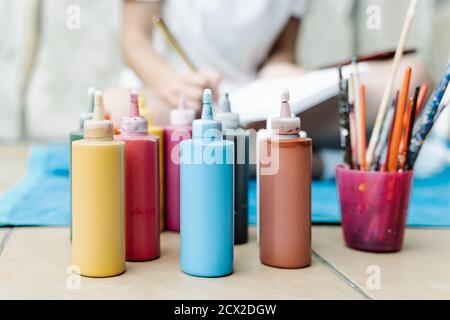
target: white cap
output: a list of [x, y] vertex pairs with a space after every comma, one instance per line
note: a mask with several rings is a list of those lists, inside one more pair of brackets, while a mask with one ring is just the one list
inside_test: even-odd
[[101, 91], [97, 90], [94, 97], [94, 107], [93, 118], [84, 122], [84, 138], [103, 139], [112, 139], [114, 134], [113, 124], [112, 121], [104, 119], [104, 113], [103, 94]]
[[214, 113], [214, 119], [220, 121], [221, 121], [223, 130], [230, 129], [235, 129], [239, 128], [239, 116], [237, 113], [233, 113], [231, 110], [230, 102], [228, 93], [226, 93], [221, 107], [220, 111]]
[[275, 118], [271, 118], [271, 129], [275, 131], [281, 135], [290, 135], [299, 134], [301, 130], [300, 121], [299, 117], [292, 116], [289, 101], [289, 92], [287, 89], [283, 89], [281, 96], [281, 103], [280, 116]]
[[170, 113], [170, 121], [171, 125], [178, 126], [190, 126], [195, 118], [196, 118], [195, 114], [195, 110], [186, 108], [186, 102], [185, 97], [186, 96], [182, 95], [176, 109], [172, 109]]

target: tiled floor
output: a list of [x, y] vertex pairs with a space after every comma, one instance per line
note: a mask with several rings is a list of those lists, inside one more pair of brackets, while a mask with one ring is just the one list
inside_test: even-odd
[[[370, 254], [349, 249], [344, 246], [340, 226], [313, 226], [313, 262], [311, 267], [298, 270], [284, 270], [260, 265], [254, 227], [251, 231], [250, 243], [235, 248], [235, 271], [231, 276], [217, 279], [206, 279], [191, 277], [180, 272], [178, 263], [179, 247], [179, 238], [177, 234], [167, 232], [162, 234], [162, 257], [154, 261], [141, 263], [127, 263], [127, 273], [117, 277], [106, 279], [81, 278], [72, 274], [70, 269], [71, 251], [67, 228], [0, 228], [0, 299], [22, 298], [91, 299], [220, 299], [388, 299], [425, 298], [450, 299], [450, 230], [422, 229], [407, 229], [404, 251], [392, 254]], [[22, 174], [25, 163], [26, 148], [0, 148], [0, 182], [0, 191], [4, 190]], [[5, 170], [5, 161], [11, 165]]]

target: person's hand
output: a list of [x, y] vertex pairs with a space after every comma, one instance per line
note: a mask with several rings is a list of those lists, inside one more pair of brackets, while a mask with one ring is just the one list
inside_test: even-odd
[[271, 63], [266, 65], [260, 70], [259, 75], [260, 78], [272, 78], [279, 77], [294, 76], [298, 76], [302, 75], [306, 73], [305, 69], [302, 68], [294, 64], [290, 63], [281, 62], [279, 63]]
[[185, 95], [187, 107], [199, 111], [202, 105], [202, 98], [204, 89], [209, 88], [213, 91], [215, 100], [217, 99], [219, 86], [222, 78], [219, 73], [211, 69], [203, 69], [198, 72], [176, 73], [171, 71], [161, 77], [154, 89], [156, 94], [158, 94], [163, 100], [166, 103], [171, 107], [176, 107], [180, 99], [181, 95]]

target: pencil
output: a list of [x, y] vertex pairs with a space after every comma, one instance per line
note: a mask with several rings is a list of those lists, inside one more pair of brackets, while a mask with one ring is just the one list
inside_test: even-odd
[[408, 94], [411, 75], [411, 69], [409, 66], [406, 71], [404, 76], [402, 88], [399, 99], [396, 116], [394, 120], [394, 125], [391, 143], [389, 147], [389, 157], [387, 160], [387, 171], [396, 171], [398, 164], [398, 159], [399, 147], [401, 139], [403, 126], [403, 119], [406, 106], [408, 98]]
[[388, 160], [390, 156], [390, 146], [392, 142], [393, 133], [394, 129], [394, 122], [397, 115], [398, 109], [399, 92], [397, 91], [394, 108], [394, 112], [392, 121], [390, 126], [388, 139], [387, 144], [385, 150], [386, 150], [385, 154], [384, 163], [383, 161], [382, 171], [385, 171], [387, 167]]
[[403, 118], [402, 126], [402, 136], [400, 144], [399, 150], [402, 151], [404, 146], [405, 132], [408, 131], [404, 129], [407, 128], [409, 119], [410, 117], [409, 111], [411, 110], [413, 102], [413, 98], [411, 97], [410, 97], [407, 103], [407, 104]]
[[372, 161], [375, 147], [380, 136], [380, 132], [389, 106], [389, 101], [397, 75], [404, 49], [411, 27], [414, 16], [417, 3], [417, 0], [411, 0], [402, 30], [399, 42], [395, 54], [392, 65], [392, 67], [382, 99], [372, 132], [367, 152], [367, 162], [370, 167]]
[[153, 23], [160, 29], [167, 40], [172, 47], [189, 68], [191, 71], [195, 72], [198, 70], [196, 67], [189, 58], [177, 40], [173, 35], [161, 17], [157, 15], [156, 14], [153, 18]]
[[359, 146], [361, 166], [361, 170], [365, 171], [366, 169], [366, 107], [365, 86], [361, 84], [360, 93], [360, 97], [361, 101], [360, 106], [360, 126], [361, 130], [359, 140], [360, 146]]
[[418, 117], [420, 114], [428, 89], [428, 84], [423, 84], [420, 88], [420, 90], [418, 98], [416, 111], [415, 118], [419, 118]]

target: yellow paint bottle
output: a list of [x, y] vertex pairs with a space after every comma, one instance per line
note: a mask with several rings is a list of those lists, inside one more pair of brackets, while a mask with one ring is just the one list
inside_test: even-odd
[[96, 277], [108, 277], [120, 274], [125, 271], [125, 183], [124, 160], [124, 142], [113, 139], [113, 125], [111, 121], [104, 119], [104, 110], [102, 92], [96, 90], [93, 119], [85, 122], [84, 127], [84, 139], [72, 143], [72, 193], [73, 231], [72, 254], [73, 264], [83, 276]]
[[164, 193], [164, 162], [163, 158], [164, 154], [164, 145], [163, 128], [159, 126], [154, 125], [154, 121], [152, 113], [146, 108], [145, 103], [144, 96], [142, 92], [139, 95], [138, 103], [140, 115], [148, 120], [148, 134], [159, 138], [159, 157], [160, 179], [160, 229], [162, 232], [165, 228], [165, 222]]

